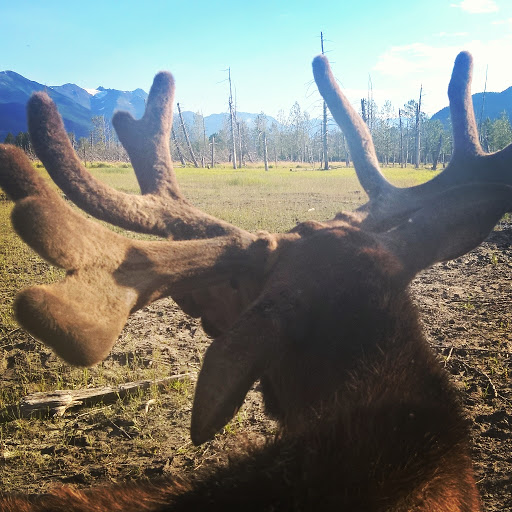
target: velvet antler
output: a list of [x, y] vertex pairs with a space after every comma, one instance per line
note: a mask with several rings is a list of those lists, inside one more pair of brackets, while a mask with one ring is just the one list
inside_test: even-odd
[[35, 149], [54, 180], [76, 204], [97, 217], [123, 227], [173, 238], [195, 240], [150, 242], [134, 240], [117, 234], [75, 212], [39, 176], [23, 152], [12, 146], [0, 146], [0, 184], [16, 204], [12, 216], [14, 227], [21, 237], [45, 259], [67, 271], [67, 277], [60, 283], [30, 288], [19, 293], [15, 307], [18, 320], [26, 329], [49, 345], [68, 362], [80, 365], [92, 365], [107, 356], [130, 313], [163, 296], [173, 295], [186, 301], [189, 296], [230, 281], [239, 273], [259, 281], [264, 270], [269, 237], [259, 242], [256, 236], [202, 212], [188, 203], [181, 195], [174, 175], [169, 149], [169, 133], [172, 122], [173, 80], [169, 73], [159, 73], [149, 95], [145, 116], [137, 122], [126, 113], [116, 113], [115, 126], [132, 160], [143, 196], [121, 193], [96, 180], [81, 164], [72, 148], [54, 104], [44, 93], [35, 93], [28, 105], [29, 128]]

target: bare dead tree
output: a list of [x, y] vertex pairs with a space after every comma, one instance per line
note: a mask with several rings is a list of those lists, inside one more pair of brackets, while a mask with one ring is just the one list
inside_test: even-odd
[[367, 104], [367, 114], [366, 112], [367, 120], [367, 124], [371, 134], [373, 133], [374, 128], [375, 116], [374, 107], [373, 90], [373, 86], [371, 76], [369, 73], [368, 77], [368, 81]]
[[[323, 158], [324, 162], [323, 169], [328, 170], [329, 169], [328, 148], [328, 143], [327, 120], [327, 105], [324, 99], [323, 104], [323, 114], [322, 131], [323, 153]], [[321, 32], [321, 54], [324, 55], [324, 43], [323, 32]]]
[[229, 92], [229, 102], [230, 122], [231, 142], [232, 160], [233, 168], [235, 169], [237, 168], [236, 157], [236, 150], [235, 131], [234, 126], [235, 128], [234, 107], [233, 103], [232, 86], [230, 68], [228, 68]]
[[264, 163], [265, 171], [268, 171], [269, 169], [268, 162], [267, 143], [266, 132], [263, 132], [263, 147]]
[[242, 168], [243, 164], [243, 146], [242, 137], [241, 124], [238, 120], [236, 123], [237, 128], [238, 142], [238, 164], [239, 168]]
[[210, 143], [211, 147], [211, 168], [214, 168], [215, 162], [215, 138], [213, 135]]
[[[480, 138], [482, 135], [482, 131], [481, 131], [483, 119], [483, 116], [485, 108], [486, 88], [487, 88], [488, 68], [488, 64], [486, 67], [485, 81], [484, 84], [484, 89], [482, 97], [482, 102], [480, 112], [478, 127], [478, 130], [480, 134]], [[482, 143], [482, 139], [480, 139], [481, 144]]]
[[205, 124], [205, 120], [203, 114], [201, 113], [202, 124], [203, 130], [203, 141], [202, 160], [202, 167], [205, 167], [205, 155], [207, 152], [208, 147], [207, 142], [206, 129]]
[[172, 140], [176, 149], [179, 158], [182, 165], [185, 166], [186, 164], [179, 146], [175, 133], [174, 128], [171, 128], [171, 132]]
[[193, 151], [192, 145], [191, 145], [181, 111], [179, 103], [177, 103], [178, 112], [179, 114], [180, 122], [190, 156], [195, 167], [198, 168], [199, 166]]
[[402, 116], [402, 112], [400, 108], [399, 110], [399, 120], [400, 140], [399, 152], [400, 156], [400, 166], [403, 168], [405, 166], [404, 161], [403, 140], [403, 131]]
[[421, 135], [421, 109], [422, 89], [422, 85], [420, 88], [419, 101], [416, 108], [415, 134], [415, 168], [419, 168], [421, 143], [420, 139]]

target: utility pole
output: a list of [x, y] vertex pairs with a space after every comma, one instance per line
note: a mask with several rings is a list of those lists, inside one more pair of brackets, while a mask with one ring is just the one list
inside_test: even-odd
[[190, 155], [195, 167], [198, 168], [199, 166], [195, 157], [185, 126], [182, 115], [179, 103], [177, 103], [177, 106], [180, 120], [183, 132], [185, 137], [186, 143], [190, 153]]
[[[323, 142], [324, 170], [328, 170], [329, 168], [328, 156], [327, 133], [327, 108], [326, 103], [327, 102], [323, 101], [323, 122], [322, 127], [323, 125], [322, 134]], [[324, 43], [323, 32], [321, 32], [321, 52], [324, 56]]]
[[230, 70], [230, 66], [228, 69], [228, 75], [230, 92], [229, 99], [230, 121], [231, 140], [232, 156], [233, 169], [237, 169], [236, 156], [235, 131], [234, 133], [234, 111], [233, 107], [232, 86]]

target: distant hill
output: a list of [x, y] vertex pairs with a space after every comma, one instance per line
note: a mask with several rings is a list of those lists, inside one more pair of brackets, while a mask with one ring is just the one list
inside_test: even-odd
[[[26, 104], [32, 93], [45, 90], [56, 104], [63, 118], [67, 132], [74, 132], [77, 138], [88, 136], [92, 128], [91, 117], [103, 115], [109, 123], [115, 110], [124, 110], [130, 112], [135, 118], [139, 118], [143, 115], [145, 104], [148, 94], [140, 88], [133, 91], [122, 91], [100, 87], [96, 89], [84, 89], [74, 84], [69, 83], [59, 86], [46, 86], [28, 79], [13, 71], [0, 71], [0, 143], [10, 131], [14, 136], [21, 131], [27, 131], [26, 110]], [[205, 126], [207, 137], [221, 130], [229, 115], [222, 113], [205, 116]], [[237, 119], [246, 121], [250, 129], [258, 114], [238, 112]], [[189, 130], [193, 125], [194, 113], [189, 111], [182, 112], [185, 123]], [[274, 118], [267, 116], [268, 123], [277, 122]]]
[[27, 126], [25, 108], [27, 101], [33, 92], [46, 91], [57, 105], [62, 116], [67, 131], [74, 132], [78, 137], [87, 136], [89, 132], [91, 119], [90, 111], [67, 96], [58, 91], [28, 79], [12, 71], [2, 71], [0, 75], [0, 140], [3, 140], [8, 132], [15, 134], [21, 131], [27, 131]]
[[[510, 87], [500, 93], [496, 92], [485, 92], [485, 102], [484, 99], [484, 93], [477, 93], [472, 95], [474, 111], [477, 122], [479, 122], [482, 112], [482, 102], [484, 106], [482, 120], [489, 118], [492, 120], [499, 118], [504, 110], [512, 121], [512, 87]], [[446, 107], [433, 115], [431, 119], [438, 119], [442, 121], [444, 125], [448, 125], [449, 113], [449, 107]]]
[[[217, 133], [224, 127], [225, 123], [229, 122], [229, 113], [221, 113], [219, 114], [213, 114], [204, 117], [205, 125], [205, 130], [208, 137], [213, 134]], [[236, 115], [238, 121], [245, 121], [249, 129], [252, 129], [258, 114], [242, 112], [237, 112]], [[194, 112], [188, 111], [182, 112], [185, 125], [187, 125], [187, 129], [191, 128], [194, 123]], [[273, 117], [267, 115], [267, 127], [270, 127], [273, 122], [280, 124]]]

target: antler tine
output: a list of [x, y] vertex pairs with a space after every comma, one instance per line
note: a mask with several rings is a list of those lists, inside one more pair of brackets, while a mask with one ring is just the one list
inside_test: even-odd
[[18, 147], [8, 144], [0, 144], [0, 185], [7, 195], [14, 201], [21, 200], [31, 195], [40, 195], [45, 193], [47, 189], [43, 179], [35, 173], [34, 168], [24, 152]]
[[173, 171], [169, 143], [173, 117], [172, 113], [175, 89], [174, 80], [171, 74], [167, 72], [160, 72], [155, 77], [148, 97], [144, 115], [138, 122], [127, 112], [116, 112], [112, 120], [113, 125], [122, 144], [128, 153], [143, 194], [153, 193], [168, 194], [172, 197], [183, 199], [179, 191], [179, 187]]
[[479, 141], [478, 132], [474, 114], [471, 92], [471, 88], [473, 61], [470, 52], [463, 51], [458, 54], [455, 61], [451, 79], [449, 84], [448, 93], [453, 130], [454, 148], [454, 154], [453, 158], [465, 158], [483, 154]]
[[395, 226], [414, 212], [422, 208], [449, 188], [472, 184], [496, 183], [508, 186], [512, 185], [512, 145], [494, 154], [485, 154], [479, 143], [471, 96], [472, 58], [468, 52], [461, 52], [456, 58], [448, 91], [453, 128], [454, 152], [452, 159], [444, 171], [433, 179], [421, 185], [407, 188], [397, 188], [390, 184], [380, 172], [371, 136], [364, 122], [353, 109], [338, 87], [330, 70], [327, 59], [323, 56], [316, 57], [313, 62], [313, 69], [316, 82], [336, 121], [347, 137], [357, 175], [361, 184], [369, 196], [369, 201], [357, 209], [366, 215], [363, 224], [366, 229], [374, 231], [385, 231]]
[[80, 162], [72, 147], [57, 109], [46, 93], [37, 93], [32, 96], [27, 106], [29, 131], [36, 153], [55, 182], [77, 206], [97, 218], [126, 229], [176, 239], [204, 238], [242, 233], [241, 229], [198, 210], [181, 196], [173, 170], [169, 149], [168, 133], [172, 120], [172, 102], [174, 85], [171, 74], [161, 72], [156, 78], [150, 94], [147, 111], [140, 121], [133, 120], [129, 114], [117, 113], [116, 128], [128, 144], [129, 150], [143, 195], [127, 194], [116, 190], [93, 177]]
[[357, 174], [360, 182], [370, 198], [377, 197], [382, 193], [394, 188], [383, 176], [380, 169], [371, 135], [365, 123], [354, 109], [339, 87], [332, 73], [328, 60], [322, 54], [313, 59], [313, 72], [319, 91], [328, 105], [332, 115], [345, 134]]

